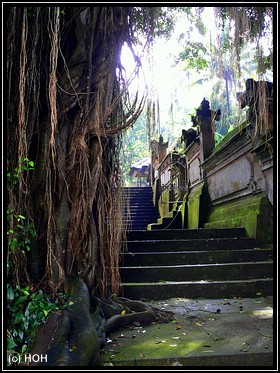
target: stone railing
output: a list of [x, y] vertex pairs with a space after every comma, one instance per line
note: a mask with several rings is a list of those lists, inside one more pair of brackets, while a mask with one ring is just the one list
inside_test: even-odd
[[256, 129], [253, 123], [244, 123], [242, 127], [235, 128], [219, 145], [215, 147], [213, 121], [217, 112], [210, 111], [209, 107], [202, 106], [194, 120], [198, 126], [198, 136], [187, 145], [184, 154], [171, 153], [165, 156], [157, 169], [154, 192], [155, 200], [162, 217], [166, 216], [174, 209], [180, 209], [181, 223], [177, 228], [221, 227], [233, 227], [240, 226], [245, 228], [249, 236], [253, 236], [265, 242], [271, 242], [272, 238], [273, 173], [273, 137], [268, 132], [268, 138], [264, 139], [262, 134], [256, 136]]

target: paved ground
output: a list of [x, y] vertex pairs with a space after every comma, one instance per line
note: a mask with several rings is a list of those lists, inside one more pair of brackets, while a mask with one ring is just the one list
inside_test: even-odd
[[213, 299], [195, 299], [175, 298], [166, 300], [146, 302], [158, 310], [172, 312], [170, 323], [154, 323], [146, 325], [135, 324], [111, 334], [104, 349], [104, 366], [139, 366], [173, 366], [184, 367], [193, 366], [206, 367], [210, 366], [251, 367], [266, 367], [270, 370], [276, 369], [276, 358], [273, 354], [273, 340], [275, 328], [273, 328], [273, 297], [260, 297], [253, 298]]

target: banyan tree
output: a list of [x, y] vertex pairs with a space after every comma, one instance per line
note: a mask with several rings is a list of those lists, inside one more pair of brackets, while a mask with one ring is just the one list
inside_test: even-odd
[[[25, 225], [35, 227], [30, 251], [14, 250], [8, 254], [11, 264], [9, 275], [21, 282], [25, 279], [42, 280], [52, 291], [56, 291], [63, 283], [65, 275], [73, 273], [80, 275], [90, 287], [97, 287], [102, 295], [109, 291], [118, 292], [118, 268], [119, 244], [123, 230], [119, 229], [122, 220], [119, 216], [122, 200], [118, 193], [121, 180], [118, 179], [120, 137], [123, 130], [133, 124], [143, 109], [143, 96], [130, 101], [126, 94], [127, 90], [126, 82], [121, 78], [120, 52], [124, 41], [130, 42], [132, 35], [130, 20], [131, 7], [10, 7], [8, 11], [7, 48], [7, 78], [8, 82], [7, 111], [8, 130], [7, 135], [7, 154], [9, 174], [8, 207], [10, 213], [10, 226], [16, 233], [17, 215], [25, 216]], [[34, 169], [29, 165], [34, 161]]]
[[149, 45], [155, 32], [162, 35], [172, 29], [171, 17], [165, 25], [162, 19], [168, 19], [166, 11], [158, 7], [145, 7], [45, 6], [33, 7], [8, 5], [3, 8], [6, 25], [6, 93], [4, 97], [6, 102], [7, 198], [8, 224], [7, 281], [19, 285], [27, 284], [44, 289], [54, 295], [63, 288], [67, 277], [71, 275], [79, 276], [93, 293], [101, 297], [119, 292], [120, 281], [118, 267], [121, 244], [126, 232], [122, 217], [123, 198], [121, 192], [122, 180], [120, 176], [120, 153], [122, 133], [133, 124], [142, 112], [146, 96], [137, 94], [132, 98], [128, 93], [129, 80], [123, 77], [124, 69], [120, 61], [122, 46], [126, 43], [134, 54], [136, 70], [142, 65], [133, 48], [140, 30], [145, 37], [144, 44]]

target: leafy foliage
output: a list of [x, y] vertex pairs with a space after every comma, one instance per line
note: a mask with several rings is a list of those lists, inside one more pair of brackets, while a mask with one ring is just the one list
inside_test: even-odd
[[20, 177], [22, 172], [25, 171], [33, 171], [34, 169], [34, 162], [25, 157], [21, 156], [19, 159], [19, 163], [17, 167], [10, 169], [9, 165], [9, 161], [8, 163], [7, 172], [7, 177], [8, 185], [11, 190], [18, 186]]
[[122, 141], [123, 145], [122, 150], [123, 155], [122, 158], [122, 166], [124, 175], [125, 183], [130, 183], [131, 179], [127, 176], [131, 165], [149, 156], [150, 156], [147, 130], [144, 115], [142, 114], [135, 123], [132, 128], [128, 129], [124, 135]]
[[15, 288], [12, 284], [7, 283], [8, 319], [7, 344], [8, 353], [12, 354], [16, 352], [20, 355], [26, 353], [30, 345], [35, 332], [42, 323], [45, 323], [51, 311], [64, 308], [71, 305], [66, 294], [59, 293], [57, 297], [53, 300], [41, 290], [33, 292], [31, 290], [28, 286], [22, 288], [16, 284]]
[[217, 7], [215, 8], [218, 18], [221, 22], [221, 25], [223, 29], [226, 23], [229, 19], [233, 19], [235, 22], [238, 29], [240, 38], [249, 38], [250, 41], [254, 41], [255, 39], [266, 35], [269, 29], [269, 20], [271, 20], [273, 16], [273, 7], [249, 7], [244, 6], [240, 7]]
[[208, 67], [208, 61], [205, 57], [207, 54], [207, 49], [203, 43], [199, 42], [193, 42], [189, 41], [182, 52], [179, 53], [179, 60], [185, 60], [186, 62], [185, 70], [194, 69], [197, 71], [199, 71]]
[[[34, 223], [28, 219], [21, 213], [20, 213], [13, 208], [7, 208], [7, 225], [8, 247], [8, 260], [7, 264], [8, 270], [8, 274], [16, 259], [19, 250], [24, 257], [26, 252], [31, 250], [31, 242], [32, 238], [35, 238], [36, 234]], [[25, 177], [28, 175], [22, 175], [29, 171], [34, 171], [34, 162], [25, 157], [20, 156], [18, 166], [11, 170], [8, 165], [7, 174], [8, 188], [10, 192], [12, 192], [20, 188], [20, 183], [23, 177]]]
[[[24, 223], [26, 219], [23, 215], [15, 214], [13, 210], [8, 210], [7, 213], [8, 223], [9, 221], [12, 226], [16, 225], [16, 231], [10, 227], [7, 232], [9, 238], [8, 245], [10, 250], [13, 251], [17, 248], [23, 250], [30, 251], [30, 243], [31, 245], [30, 237], [35, 237], [36, 235], [34, 224], [32, 221], [26, 224]], [[12, 223], [10, 221], [16, 221], [16, 224]]]

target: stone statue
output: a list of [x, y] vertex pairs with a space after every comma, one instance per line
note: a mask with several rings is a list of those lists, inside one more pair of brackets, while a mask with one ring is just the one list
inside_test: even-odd
[[182, 132], [181, 139], [181, 143], [185, 142], [185, 147], [187, 148], [198, 136], [198, 135], [197, 131], [193, 128], [189, 128], [188, 130], [183, 129]]
[[273, 83], [266, 81], [256, 81], [250, 78], [251, 79], [247, 79], [245, 84], [246, 88], [244, 92], [237, 93], [237, 99], [241, 108], [242, 109], [247, 106], [249, 107], [246, 115], [247, 117], [247, 121], [254, 123], [257, 115], [260, 115], [262, 110], [261, 107], [264, 107], [264, 110], [269, 112], [273, 115]]

